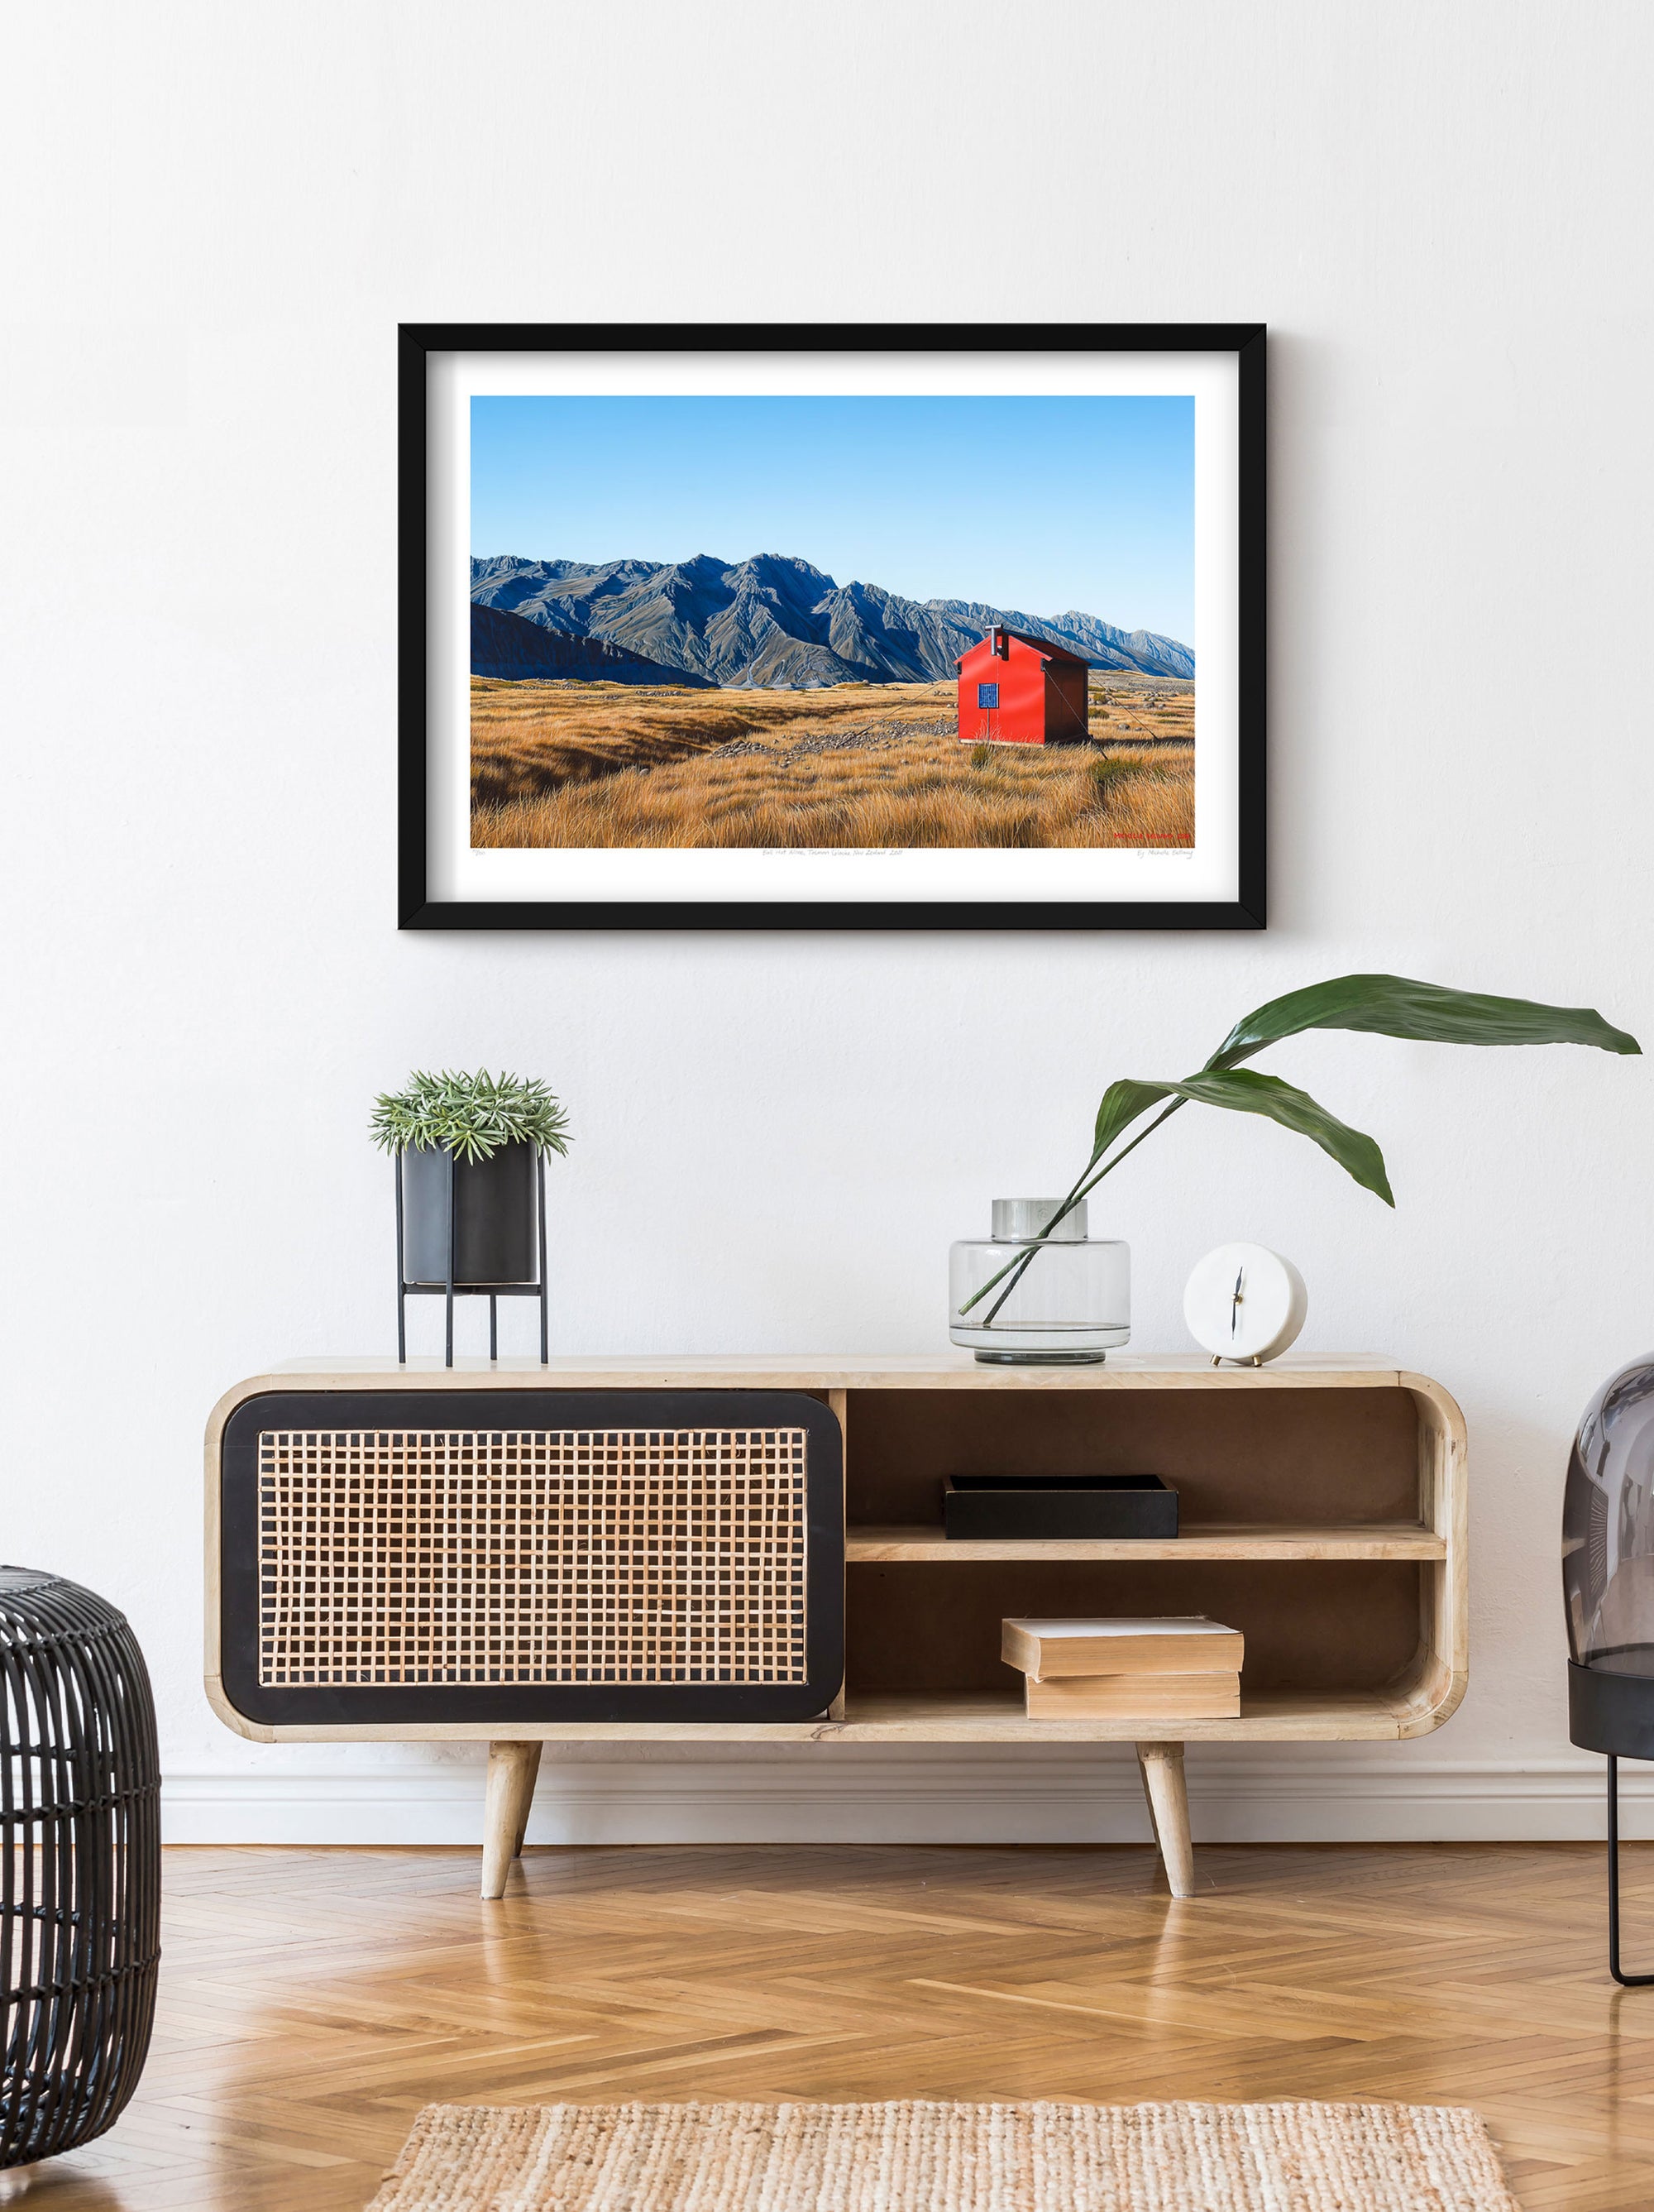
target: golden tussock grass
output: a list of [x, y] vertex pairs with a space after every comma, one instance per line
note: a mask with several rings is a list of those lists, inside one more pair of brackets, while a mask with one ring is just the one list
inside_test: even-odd
[[[1159, 707], [1131, 704], [1117, 740], [1071, 746], [961, 745], [954, 733], [952, 685], [840, 687], [827, 693], [641, 690], [604, 686], [485, 684], [473, 684], [474, 848], [741, 847], [754, 848], [1188, 847], [1195, 836], [1191, 690]], [[1094, 738], [1109, 739], [1108, 707], [1093, 697]]]
[[694, 690], [599, 684], [510, 682], [471, 679], [471, 761], [473, 799], [486, 805], [621, 772], [689, 758], [734, 740], [791, 742], [818, 738], [852, 726], [936, 720], [954, 710], [952, 686], [844, 686], [814, 693], [718, 689]]

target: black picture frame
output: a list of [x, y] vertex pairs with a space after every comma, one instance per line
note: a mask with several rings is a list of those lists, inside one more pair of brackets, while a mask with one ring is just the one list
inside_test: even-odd
[[[1265, 325], [490, 325], [401, 324], [398, 333], [398, 928], [411, 930], [1251, 930], [1266, 927], [1267, 496]], [[427, 804], [427, 365], [433, 354], [475, 352], [786, 351], [1112, 351], [1233, 353], [1237, 369], [1237, 896], [1224, 901], [710, 902], [512, 901], [434, 900], [430, 896]]]

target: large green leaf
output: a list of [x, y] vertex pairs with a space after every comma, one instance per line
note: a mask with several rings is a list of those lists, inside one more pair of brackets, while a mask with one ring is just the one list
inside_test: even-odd
[[[1596, 1011], [1467, 993], [1384, 974], [1338, 977], [1273, 1000], [1239, 1022], [1199, 1075], [1178, 1082], [1118, 1081], [1104, 1095], [1096, 1118], [1091, 1169], [1130, 1126], [1155, 1104], [1169, 1101], [1169, 1113], [1192, 1101], [1261, 1114], [1316, 1140], [1360, 1182], [1394, 1205], [1379, 1149], [1372, 1139], [1344, 1126], [1312, 1099], [1279, 1079], [1239, 1071], [1239, 1064], [1275, 1042], [1314, 1029], [1363, 1031], [1414, 1040], [1483, 1046], [1577, 1042], [1627, 1055], [1641, 1052], [1635, 1038], [1608, 1024]], [[1155, 1121], [1075, 1190], [1082, 1194], [1160, 1124]]]
[[1197, 1103], [1266, 1116], [1286, 1128], [1312, 1139], [1361, 1186], [1373, 1192], [1391, 1206], [1395, 1205], [1380, 1149], [1372, 1139], [1343, 1123], [1308, 1095], [1277, 1078], [1251, 1070], [1204, 1071], [1181, 1082], [1163, 1086], [1164, 1092]]
[[1151, 1106], [1170, 1096], [1176, 1086], [1167, 1084], [1127, 1079], [1114, 1082], [1104, 1095], [1096, 1116], [1092, 1160], [1094, 1164], [1124, 1130]]
[[1150, 1106], [1163, 1100], [1196, 1103], [1263, 1115], [1293, 1131], [1312, 1138], [1360, 1183], [1394, 1206], [1380, 1148], [1372, 1139], [1340, 1121], [1310, 1096], [1275, 1077], [1248, 1070], [1205, 1070], [1181, 1081], [1153, 1082], [1126, 1079], [1112, 1085], [1099, 1113], [1094, 1163], [1121, 1131]]
[[1356, 975], [1340, 977], [1287, 994], [1243, 1018], [1206, 1065], [1209, 1070], [1230, 1069], [1272, 1042], [1314, 1028], [1377, 1033], [1409, 1040], [1488, 1046], [1577, 1043], [1627, 1055], [1641, 1052], [1636, 1039], [1607, 1024], [1597, 1012], [1463, 992], [1389, 975]]

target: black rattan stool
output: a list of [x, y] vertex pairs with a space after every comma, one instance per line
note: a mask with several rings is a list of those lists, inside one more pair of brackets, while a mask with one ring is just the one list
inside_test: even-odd
[[110, 2128], [131, 2096], [148, 2053], [154, 2008], [160, 1909], [159, 1764], [152, 1697], [144, 1661], [124, 1615], [94, 1594], [57, 1576], [0, 1565], [0, 1986], [6, 2007], [0, 2085], [0, 2167], [24, 2165], [83, 2143]]

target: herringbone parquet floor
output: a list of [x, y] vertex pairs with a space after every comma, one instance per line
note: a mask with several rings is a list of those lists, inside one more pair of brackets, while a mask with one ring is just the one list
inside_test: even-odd
[[[530, 1851], [500, 1904], [479, 1901], [475, 1851], [171, 1850], [160, 2029], [143, 2087], [116, 2130], [85, 2151], [0, 2179], [0, 2204], [40, 2212], [359, 2212], [422, 2102], [900, 2097], [1142, 2099], [1388, 2098], [1476, 2105], [1488, 2118], [1529, 2212], [1627, 2212], [1654, 2205], [1654, 1990], [1616, 1993], [1603, 1966], [1603, 1854], [1590, 1846], [1275, 1847], [1198, 1850], [1197, 1899], [1172, 1903], [1144, 1849], [643, 1848]], [[1654, 1845], [1628, 1851], [1629, 1942], [1654, 1964]]]

